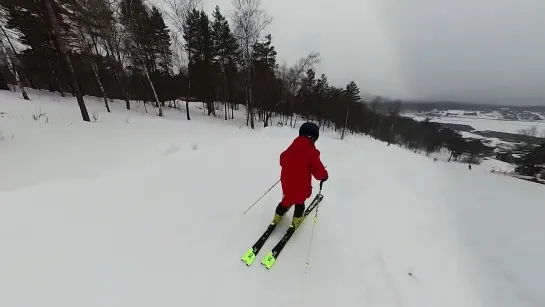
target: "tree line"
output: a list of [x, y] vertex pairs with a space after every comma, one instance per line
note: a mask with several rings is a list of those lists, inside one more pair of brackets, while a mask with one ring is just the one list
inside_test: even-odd
[[[69, 93], [76, 97], [84, 121], [90, 121], [84, 100], [85, 95], [102, 96], [105, 107], [110, 113], [109, 101], [114, 98], [124, 100], [127, 109], [131, 109], [131, 102], [148, 103], [155, 108], [158, 116], [163, 116], [163, 108], [174, 106], [178, 99], [185, 100], [187, 120], [191, 119], [188, 102], [201, 101], [207, 114], [228, 120], [234, 118], [234, 110], [244, 105], [246, 112], [246, 124], [253, 129], [258, 123], [296, 126], [298, 120], [318, 121], [321, 126], [336, 129], [343, 139], [347, 133], [359, 133], [416, 151], [434, 152], [446, 148], [451, 151], [451, 159], [467, 162], [477, 162], [492, 150], [479, 141], [463, 139], [456, 131], [428, 121], [419, 122], [399, 115], [403, 102], [377, 97], [370, 101], [361, 100], [359, 87], [352, 81], [342, 88], [329, 83], [326, 74], [317, 75], [315, 67], [321, 60], [319, 53], [312, 52], [302, 57], [291, 66], [277, 64], [273, 35], [266, 30], [273, 20], [260, 6], [260, 0], [232, 0], [232, 13], [229, 21], [217, 5], [210, 15], [203, 10], [200, 0], [163, 0], [166, 7], [164, 11], [141, 0], [0, 0], [3, 63], [0, 78], [0, 88], [7, 89], [7, 83], [18, 84], [24, 98], [30, 99], [23, 88], [45, 89], [65, 95]], [[14, 47], [14, 40], [27, 47], [21, 51]]]
[[533, 177], [542, 176], [541, 179], [545, 179], [545, 142], [538, 145], [528, 146], [527, 145], [520, 158], [515, 161], [517, 165], [515, 169], [515, 173], [525, 176]]

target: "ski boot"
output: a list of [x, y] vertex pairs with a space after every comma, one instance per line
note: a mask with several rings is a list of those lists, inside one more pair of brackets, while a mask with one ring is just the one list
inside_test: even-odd
[[292, 227], [295, 229], [297, 229], [299, 227], [303, 220], [303, 217], [293, 217], [292, 223], [291, 226]]
[[276, 225], [282, 220], [283, 216], [284, 215], [280, 215], [276, 214], [275, 215], [272, 222], [271, 221], [271, 225]]

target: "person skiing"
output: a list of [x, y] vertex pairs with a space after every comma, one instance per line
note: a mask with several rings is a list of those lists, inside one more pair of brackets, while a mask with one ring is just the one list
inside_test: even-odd
[[312, 190], [311, 182], [312, 176], [317, 180], [324, 182], [330, 177], [320, 158], [320, 151], [314, 146], [319, 137], [319, 127], [315, 123], [309, 122], [304, 122], [299, 129], [299, 136], [295, 138], [289, 147], [280, 154], [280, 158], [281, 174], [280, 178], [283, 194], [283, 198], [276, 208], [274, 217], [271, 224], [278, 224], [291, 206], [294, 206], [294, 212], [291, 227], [297, 228], [303, 220], [303, 215], [305, 208], [305, 201], [311, 196]]

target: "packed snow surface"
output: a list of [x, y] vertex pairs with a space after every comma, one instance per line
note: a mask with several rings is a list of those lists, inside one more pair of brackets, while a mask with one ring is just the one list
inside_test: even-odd
[[[278, 156], [290, 143], [297, 131], [286, 127], [259, 128], [253, 131], [241, 125], [243, 118], [227, 121], [202, 116], [197, 103], [192, 108], [193, 121], [184, 120], [186, 110], [167, 110], [163, 119], [144, 112], [142, 107], [124, 111], [122, 102], [113, 103], [111, 114], [106, 113], [99, 99], [87, 98], [88, 107], [98, 122], [82, 123], [74, 98], [34, 92], [30, 103], [12, 93], [4, 92], [0, 94], [0, 130], [3, 136], [0, 148], [0, 306], [18, 307], [281, 306], [480, 307], [545, 306], [545, 260], [545, 190], [542, 185], [468, 169], [464, 164], [439, 162], [363, 136], [349, 136], [343, 141], [333, 131], [325, 131], [317, 143], [331, 176], [324, 187], [309, 258], [308, 254], [313, 222], [307, 219], [268, 272], [259, 262], [280, 238], [291, 219], [291, 210], [249, 268], [239, 259], [266, 227], [282, 194], [278, 185], [244, 216], [243, 212], [275, 182], [279, 175]], [[48, 121], [31, 118], [39, 112], [47, 113]], [[315, 195], [319, 183], [314, 182]]]

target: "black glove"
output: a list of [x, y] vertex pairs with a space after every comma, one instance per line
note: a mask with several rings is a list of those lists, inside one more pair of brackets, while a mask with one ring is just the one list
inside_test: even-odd
[[328, 180], [328, 177], [326, 177], [326, 178], [320, 181], [320, 190], [322, 190], [323, 183]]

